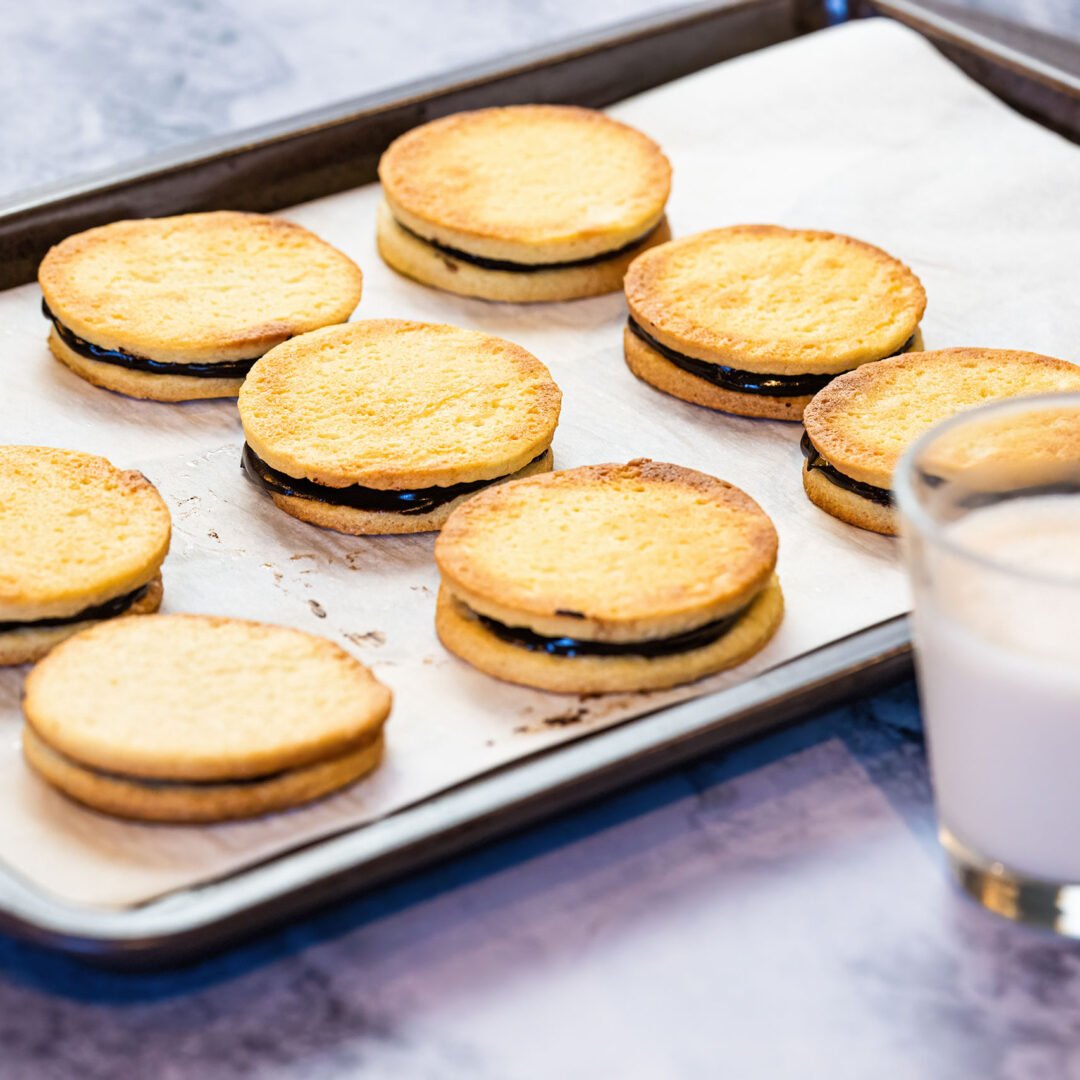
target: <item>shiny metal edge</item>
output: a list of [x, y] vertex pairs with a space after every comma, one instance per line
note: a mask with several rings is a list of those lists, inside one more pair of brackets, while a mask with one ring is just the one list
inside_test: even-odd
[[906, 617], [899, 617], [815, 650], [734, 687], [639, 717], [514, 763], [359, 829], [337, 834], [206, 885], [176, 893], [136, 908], [108, 909], [73, 906], [41, 892], [10, 873], [0, 871], [0, 930], [109, 966], [136, 967], [181, 961], [229, 945], [279, 922], [425, 866], [733, 742], [774, 729], [813, 710], [820, 710], [906, 676], [911, 671], [910, 634]]
[[925, 8], [910, 0], [869, 0], [868, 6], [876, 13], [895, 19], [939, 43], [959, 46], [968, 52], [977, 53], [1024, 77], [1041, 83], [1058, 93], [1080, 100], [1080, 78], [1064, 70], [1018, 50], [986, 33], [970, 28], [937, 12]]

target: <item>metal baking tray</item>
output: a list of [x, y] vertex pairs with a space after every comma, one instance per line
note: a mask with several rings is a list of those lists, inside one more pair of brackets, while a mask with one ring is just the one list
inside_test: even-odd
[[[692, 758], [901, 678], [910, 671], [910, 638], [906, 617], [879, 624], [781, 665], [741, 685], [656, 712], [502, 768], [366, 826], [307, 845], [215, 882], [174, 893], [133, 909], [107, 910], [76, 906], [53, 899], [0, 868], [0, 930], [109, 966], [159, 966], [196, 957], [359, 890], [448, 856]], [[601, 107], [701, 68], [827, 25], [826, 5], [798, 0], [745, 0], [733, 4], [697, 6], [432, 80], [155, 158], [134, 168], [40, 190], [0, 209], [0, 288], [30, 282], [45, 249], [72, 232], [114, 219], [226, 207], [268, 211], [371, 182], [381, 150], [403, 130], [437, 116], [483, 105], [545, 100]], [[1074, 139], [1080, 139], [1080, 79], [990, 37], [901, 0], [860, 5], [860, 14], [883, 14], [914, 26], [973, 76], [1015, 107]]]

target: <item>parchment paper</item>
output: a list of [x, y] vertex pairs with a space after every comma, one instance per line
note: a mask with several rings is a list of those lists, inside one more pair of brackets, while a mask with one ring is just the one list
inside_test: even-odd
[[[779, 570], [788, 603], [784, 627], [768, 648], [739, 670], [673, 693], [580, 699], [507, 686], [469, 669], [440, 649], [432, 627], [436, 575], [430, 537], [356, 539], [322, 531], [281, 514], [239, 472], [241, 433], [233, 402], [177, 405], [142, 403], [93, 388], [50, 359], [36, 286], [0, 295], [0, 440], [66, 446], [104, 454], [120, 466], [140, 468], [160, 487], [174, 513], [175, 539], [165, 569], [165, 610], [219, 613], [289, 624], [333, 638], [371, 666], [396, 694], [385, 763], [373, 777], [315, 806], [247, 823], [201, 828], [128, 825], [79, 808], [30, 775], [19, 754], [21, 670], [0, 670], [0, 860], [34, 885], [78, 904], [125, 906], [223, 875], [314, 838], [368, 822], [482, 772], [672, 701], [718, 689], [906, 609], [906, 587], [895, 561], [894, 542], [844, 526], [812, 507], [800, 488], [799, 425], [740, 420], [681, 403], [635, 381], [622, 362], [622, 296], [536, 307], [487, 304], [448, 296], [400, 279], [380, 262], [372, 240], [378, 188], [370, 187], [296, 208], [286, 214], [348, 252], [365, 270], [365, 290], [357, 317], [401, 316], [485, 329], [523, 344], [548, 364], [566, 397], [555, 447], [557, 468], [647, 456], [710, 471], [746, 489], [772, 515], [782, 537]], [[924, 329], [927, 346], [976, 345], [1025, 348], [1076, 359], [1080, 238], [1080, 151], [1016, 115], [964, 77], [917, 35], [882, 20], [831, 30], [708, 70], [622, 104], [611, 111], [657, 138], [676, 170], [669, 216], [677, 236], [726, 223], [768, 222], [849, 232], [897, 254], [920, 274], [930, 298]]]

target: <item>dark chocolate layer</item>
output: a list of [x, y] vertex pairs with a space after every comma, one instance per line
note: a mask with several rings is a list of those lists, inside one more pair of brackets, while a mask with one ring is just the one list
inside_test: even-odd
[[[712, 384], [733, 392], [781, 397], [814, 395], [840, 374], [810, 374], [790, 375], [750, 372], [692, 358], [660, 343], [630, 316], [627, 323], [630, 329], [637, 337], [678, 367]], [[909, 351], [914, 341], [914, 334], [902, 347], [890, 356], [898, 355]]]
[[[268, 465], [245, 443], [242, 458], [242, 467], [249, 478], [259, 486], [272, 493], [308, 499], [370, 512], [391, 512], [410, 515], [427, 513], [463, 495], [471, 493], [495, 483], [498, 478], [413, 490], [384, 490], [355, 485], [340, 488], [319, 484], [308, 479], [294, 478]], [[545, 449], [530, 464], [541, 459], [549, 451]]]
[[121, 350], [110, 350], [94, 344], [80, 337], [58, 320], [43, 299], [42, 304], [43, 315], [51, 321], [58, 335], [69, 349], [88, 359], [148, 373], [199, 378], [244, 378], [258, 358], [210, 363], [177, 363], [158, 361], [128, 353]]
[[511, 627], [489, 617], [473, 612], [482, 625], [501, 640], [516, 646], [565, 658], [593, 656], [598, 657], [637, 656], [652, 658], [674, 655], [699, 649], [712, 644], [731, 630], [747, 611], [745, 607], [732, 614], [681, 634], [666, 638], [637, 642], [608, 642], [583, 640], [570, 637], [546, 637], [524, 627]]
[[646, 233], [615, 249], [580, 259], [541, 263], [524, 263], [475, 255], [420, 235], [395, 218], [394, 220], [401, 229], [419, 241], [456, 260], [478, 266], [483, 269], [519, 273], [533, 273], [590, 266], [615, 258], [632, 250], [643, 242], [655, 230], [655, 225]]
[[28, 621], [16, 621], [0, 622], [0, 633], [5, 633], [23, 630], [33, 630], [54, 628], [89, 621], [101, 621], [121, 615], [140, 600], [149, 589], [149, 583], [129, 593], [87, 608], [71, 616], [67, 616]]
[[856, 495], [882, 506], [889, 507], [893, 506], [893, 497], [891, 491], [853, 479], [829, 464], [821, 455], [810, 439], [808, 433], [804, 432], [801, 442], [802, 453], [806, 459], [808, 469], [818, 471], [833, 484]]

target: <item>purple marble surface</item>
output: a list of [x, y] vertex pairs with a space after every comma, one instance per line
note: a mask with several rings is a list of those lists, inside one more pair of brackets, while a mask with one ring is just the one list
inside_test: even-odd
[[100, 972], [0, 939], [0, 1073], [5, 1079], [150, 1077], [462, 1078], [639, 1077], [993, 1078], [1039, 1080], [1080, 1076], [1080, 946], [999, 920], [961, 897], [948, 882], [938, 852], [913, 687], [907, 684], [648, 783], [342, 906], [187, 970], [134, 976]]

